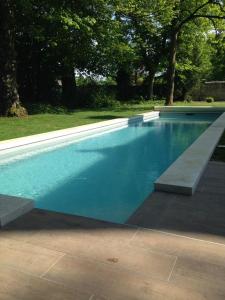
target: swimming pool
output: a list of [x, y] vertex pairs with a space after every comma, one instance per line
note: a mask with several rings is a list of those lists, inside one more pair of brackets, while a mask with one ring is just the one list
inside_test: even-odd
[[35, 200], [36, 207], [50, 210], [100, 219], [120, 223], [124, 223], [144, 200], [153, 190], [153, 183], [176, 159], [218, 116], [217, 114], [178, 114], [170, 113], [149, 122], [143, 122], [131, 123], [127, 128], [93, 137], [79, 142], [74, 142], [56, 149], [50, 149], [46, 152], [36, 152], [8, 163], [4, 161], [0, 165], [0, 194], [30, 198]]

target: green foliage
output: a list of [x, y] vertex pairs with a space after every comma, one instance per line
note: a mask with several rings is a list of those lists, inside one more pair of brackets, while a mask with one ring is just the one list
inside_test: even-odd
[[176, 66], [176, 53], [179, 45], [178, 44], [179, 35], [180, 35], [186, 26], [194, 24], [202, 28], [202, 26], [208, 25], [208, 28], [205, 32], [206, 36], [209, 31], [215, 29], [220, 22], [224, 23], [225, 19], [224, 1], [213, 0], [209, 1], [201, 0], [195, 1], [185, 0], [183, 1], [176, 1], [174, 4], [174, 15], [171, 21], [169, 32], [170, 32], [169, 41], [169, 56], [167, 72], [167, 79], [168, 89], [166, 99], [166, 105], [173, 105], [174, 91], [174, 82]]
[[185, 99], [184, 97], [185, 102], [190, 103], [191, 103], [193, 99], [191, 95], [186, 95]]
[[[40, 103], [44, 101], [51, 104], [49, 108], [39, 106], [40, 111], [53, 112], [51, 105], [58, 107], [65, 105], [70, 108], [88, 105], [95, 107], [114, 107], [118, 105], [113, 96], [99, 92], [94, 94], [91, 99], [80, 99], [76, 87], [102, 85], [117, 85], [117, 97], [123, 101], [133, 97], [131, 85], [137, 85], [144, 90], [140, 93], [134, 92], [147, 99], [154, 99], [151, 88], [155, 76], [159, 76], [163, 86], [165, 81], [168, 64], [170, 60], [171, 38], [174, 32], [179, 32], [178, 41], [175, 47], [177, 55], [173, 61], [176, 72], [176, 93], [178, 98], [186, 99], [205, 79], [216, 80], [225, 80], [225, 58], [224, 14], [224, 1], [186, 0], [182, 1], [172, 0], [66, 0], [60, 1], [50, 0], [15, 0], [15, 20], [18, 85], [22, 103]], [[165, 91], [169, 89], [166, 86], [160, 96], [165, 96]], [[5, 62], [5, 55], [1, 55], [1, 60]], [[78, 79], [77, 74], [83, 74]], [[141, 97], [138, 101], [144, 101]]]
[[77, 86], [111, 86], [109, 85], [113, 86], [117, 84], [116, 83], [115, 80], [111, 77], [105, 77], [87, 76], [79, 76], [76, 78], [76, 82]]
[[207, 103], [210, 103], [214, 102], [214, 98], [212, 97], [206, 97], [205, 100]]
[[179, 39], [179, 44], [177, 56], [176, 75], [176, 95], [184, 98], [192, 93], [193, 90], [199, 87], [202, 81], [209, 79], [210, 75], [210, 71], [212, 68], [211, 58], [212, 56], [212, 48], [210, 47], [208, 42], [209, 40], [208, 36], [205, 34], [209, 28], [205, 23], [199, 22], [199, 28], [195, 24], [189, 23], [185, 26], [181, 35]]
[[71, 112], [66, 108], [62, 106], [54, 106], [50, 104], [44, 103], [31, 103], [27, 105], [28, 113], [32, 115], [35, 114], [67, 114]]
[[224, 30], [225, 28], [219, 28], [221, 29], [214, 33], [213, 32], [209, 34], [209, 38], [208, 45], [212, 50], [212, 56], [211, 58], [212, 66], [210, 74], [210, 80], [224, 80], [225, 78], [225, 59], [224, 61], [225, 53], [225, 34]]
[[[104, 64], [101, 60], [100, 47], [108, 38], [106, 32], [109, 27], [106, 23], [111, 20], [111, 13], [107, 5], [108, 1], [98, 0], [89, 0], [83, 1], [79, 0], [69, 1], [64, 0], [60, 2], [50, 0], [46, 1], [42, 0], [36, 1], [32, 0], [28, 1], [18, 1], [16, 14], [17, 26], [17, 47], [19, 64], [18, 68], [19, 80], [19, 84], [24, 87], [21, 89], [22, 97], [26, 100], [39, 101], [54, 97], [51, 91], [55, 90], [57, 81], [69, 76], [73, 76], [74, 69], [81, 71], [104, 73]], [[71, 91], [75, 88], [66, 86]], [[70, 79], [71, 85], [74, 80]]]
[[116, 100], [115, 95], [111, 94], [106, 94], [104, 90], [98, 90], [100, 91], [96, 91], [92, 96], [88, 106], [92, 108], [98, 109], [103, 108], [116, 108], [120, 106], [120, 102]]
[[115, 8], [122, 27], [129, 38], [129, 45], [133, 52], [133, 65], [138, 69], [143, 69], [147, 72], [151, 72], [156, 73], [159, 68], [159, 63], [163, 62], [165, 53], [165, 48], [168, 24], [170, 24], [173, 13], [173, 1], [166, 2], [153, 0], [149, 1], [146, 0], [142, 1], [131, 0], [129, 1], [117, 1]]

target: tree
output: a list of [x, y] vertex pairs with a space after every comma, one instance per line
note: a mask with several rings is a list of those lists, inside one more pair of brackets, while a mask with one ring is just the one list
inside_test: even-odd
[[15, 13], [15, 2], [12, 0], [5, 0], [0, 2], [0, 65], [0, 114], [7, 116], [15, 116], [19, 117], [24, 116], [28, 113], [26, 111], [21, 105], [17, 86], [16, 69], [16, 65], [15, 36], [14, 11]]
[[142, 1], [131, 0], [127, 1], [118, 1], [116, 8], [117, 13], [121, 16], [121, 22], [128, 28], [126, 33], [130, 40], [129, 41], [136, 54], [136, 64], [142, 67], [148, 75], [146, 82], [148, 83], [148, 88], [147, 95], [150, 100], [153, 96], [153, 88], [155, 75], [159, 68], [160, 63], [162, 62], [165, 55], [166, 42], [167, 36], [167, 28], [170, 23], [173, 12], [173, 1], [165, 4], [165, 1], [145, 0]]
[[56, 98], [55, 92], [58, 80], [61, 80], [62, 85], [61, 104], [73, 109], [77, 106], [76, 99], [76, 88], [75, 71], [98, 72], [103, 70], [101, 63], [101, 55], [99, 52], [99, 44], [104, 45], [104, 38], [106, 41], [106, 33], [111, 16], [107, 0], [88, 0], [84, 1], [78, 0], [74, 1], [64, 0], [59, 2], [51, 0], [46, 1], [42, 0], [37, 1], [29, 0], [29, 7], [23, 5], [23, 1], [18, 5], [17, 14], [18, 31], [17, 46], [19, 54], [19, 65], [20, 85], [28, 101], [44, 101], [56, 103]]
[[129, 99], [130, 95], [130, 87], [132, 83], [132, 74], [134, 70], [134, 66], [137, 59], [136, 53], [133, 47], [132, 42], [129, 35], [129, 29], [126, 18], [122, 17], [116, 10], [116, 14], [114, 22], [114, 31], [116, 34], [116, 39], [114, 39], [114, 45], [110, 45], [110, 52], [112, 51], [113, 55], [112, 58], [111, 63], [113, 63], [114, 69], [115, 79], [117, 83], [117, 95], [118, 99], [123, 101]]
[[174, 82], [175, 78], [176, 58], [178, 42], [178, 37], [183, 28], [187, 23], [192, 22], [200, 18], [210, 20], [214, 25], [214, 20], [225, 20], [224, 2], [219, 0], [200, 0], [194, 1], [186, 0], [180, 1], [177, 1], [174, 7], [174, 16], [171, 23], [170, 28], [170, 37], [169, 56], [169, 60], [167, 74], [167, 90], [166, 105], [172, 105], [174, 96]]
[[213, 32], [210, 33], [209, 37], [208, 46], [212, 48], [212, 56], [211, 58], [212, 68], [209, 80], [225, 80], [225, 63], [224, 59], [225, 55], [225, 38], [224, 27], [223, 29]]
[[197, 26], [191, 22], [186, 25], [180, 35], [178, 48], [177, 55], [176, 74], [175, 79], [175, 97], [184, 100], [189, 96], [191, 96], [193, 91], [199, 88], [201, 84], [202, 80], [206, 80], [209, 79], [212, 67], [211, 59], [214, 51], [212, 47], [209, 43], [209, 37], [211, 34], [207, 34], [211, 29], [205, 20], [199, 18], [198, 23], [199, 26]]

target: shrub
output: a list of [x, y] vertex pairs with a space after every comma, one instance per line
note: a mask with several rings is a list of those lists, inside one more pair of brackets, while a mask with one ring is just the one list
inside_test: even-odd
[[132, 104], [142, 104], [146, 102], [147, 100], [142, 96], [136, 96], [136, 97], [128, 101], [127, 102], [127, 103]]
[[186, 95], [185, 100], [185, 102], [191, 103], [192, 101], [193, 100], [191, 95]]
[[112, 108], [119, 107], [120, 105], [119, 101], [116, 100], [115, 95], [111, 94], [107, 94], [103, 91], [97, 91], [97, 92], [93, 94], [88, 105], [89, 107], [96, 108]]
[[214, 102], [214, 98], [212, 97], [206, 97], [205, 100], [207, 103], [210, 103]]
[[51, 104], [41, 103], [29, 103], [31, 104], [27, 105], [28, 113], [31, 114], [60, 114], [69, 113], [68, 109], [64, 107], [60, 106], [52, 106]]

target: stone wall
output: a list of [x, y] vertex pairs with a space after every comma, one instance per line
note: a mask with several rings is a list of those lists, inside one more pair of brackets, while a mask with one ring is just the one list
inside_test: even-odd
[[205, 82], [202, 86], [200, 90], [199, 96], [199, 100], [203, 100], [207, 97], [213, 97], [215, 101], [225, 101], [225, 81], [211, 81], [209, 82]]

